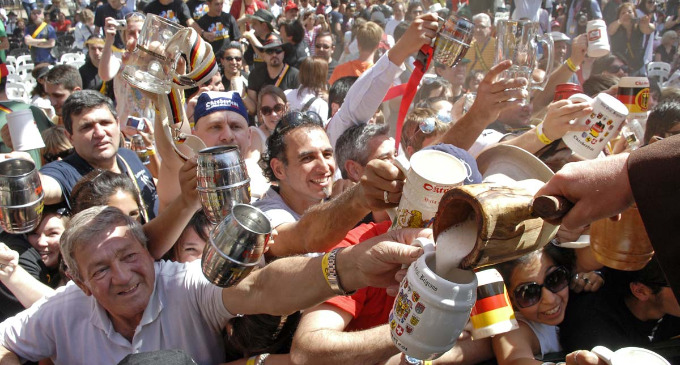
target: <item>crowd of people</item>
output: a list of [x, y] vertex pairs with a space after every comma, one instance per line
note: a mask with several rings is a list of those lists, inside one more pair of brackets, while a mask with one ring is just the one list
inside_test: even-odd
[[[603, 364], [590, 350], [596, 346], [650, 348], [678, 362], [680, 319], [677, 233], [680, 147], [680, 88], [674, 87], [672, 74], [680, 67], [678, 41], [679, 1], [573, 0], [427, 0], [423, 1], [275, 0], [162, 0], [81, 2], [71, 18], [59, 0], [44, 4], [23, 0], [21, 9], [1, 13], [0, 61], [5, 62], [5, 53], [30, 53], [36, 83], [30, 104], [6, 98], [3, 75], [0, 96], [1, 154], [34, 162], [39, 171], [45, 206], [40, 224], [29, 234], [0, 233], [0, 361], [66, 364], [198, 363], [203, 364], [540, 364], [562, 361], [570, 364]], [[388, 318], [404, 268], [424, 251], [409, 244], [418, 237], [433, 237], [430, 227], [392, 230], [388, 211], [400, 203], [405, 175], [393, 162], [398, 154], [409, 158], [421, 149], [437, 149], [461, 159], [470, 172], [464, 184], [478, 184], [486, 177], [474, 160], [479, 154], [500, 144], [515, 146], [543, 161], [556, 174], [537, 194], [561, 195], [575, 203], [553, 241], [540, 250], [495, 266], [502, 276], [519, 324], [519, 329], [474, 341], [466, 329], [453, 347], [433, 362], [408, 358], [392, 342]], [[205, 278], [199, 265], [214, 226], [203, 211], [198, 191], [197, 160], [189, 148], [197, 139], [202, 147], [237, 145], [250, 179], [250, 203], [266, 214], [274, 230], [259, 268], [233, 287], [219, 288]], [[123, 75], [140, 49], [136, 46], [148, 13], [194, 30], [212, 48], [219, 70], [203, 84], [181, 91], [179, 110], [168, 106], [167, 97], [136, 88]], [[570, 83], [592, 97], [604, 92], [616, 96], [621, 77], [648, 77], [650, 86], [641, 103], [648, 105], [647, 117], [630, 118], [595, 160], [584, 161], [561, 140], [567, 133], [591, 129], [573, 121], [594, 113], [592, 104], [577, 100], [554, 100], [558, 85]], [[588, 247], [566, 248], [561, 244], [589, 234], [589, 223], [627, 210], [635, 202], [657, 255], [640, 271], [621, 271], [603, 266]], [[554, 43], [552, 66], [542, 48], [528, 78], [507, 76], [513, 62], [497, 58], [497, 26], [505, 19], [532, 23], [538, 34], [548, 34]], [[453, 16], [469, 19], [473, 27], [468, 51], [453, 67], [434, 61], [415, 91], [403, 88], [415, 72], [421, 47], [435, 44], [443, 20]], [[6, 121], [8, 112], [30, 109], [46, 146], [40, 150], [15, 151]], [[598, 58], [588, 56], [587, 22], [604, 19], [610, 53]], [[85, 65], [57, 64], [54, 49], [70, 36], [69, 47], [86, 54]], [[667, 76], [647, 74], [651, 61], [668, 64]], [[400, 106], [408, 94], [415, 96], [401, 122]], [[546, 82], [540, 91], [529, 83]]]

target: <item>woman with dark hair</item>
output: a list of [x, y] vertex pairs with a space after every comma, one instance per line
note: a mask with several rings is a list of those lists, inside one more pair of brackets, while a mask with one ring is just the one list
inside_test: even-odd
[[42, 219], [37, 227], [26, 235], [16, 235], [5, 232], [0, 233], [0, 296], [0, 300], [3, 304], [0, 308], [0, 321], [12, 316], [30, 306], [42, 297], [53, 293], [56, 288], [65, 284], [67, 280], [66, 276], [61, 274], [60, 267], [61, 260], [60, 249], [60, 238], [65, 229], [68, 219], [65, 209], [54, 206], [48, 206], [44, 209]]
[[73, 188], [71, 192], [72, 210], [74, 215], [82, 211], [91, 207], [103, 205], [112, 206], [118, 208], [126, 214], [138, 220], [141, 219], [140, 211], [141, 201], [135, 187], [129, 177], [125, 175], [99, 169], [96, 169], [83, 177]]
[[269, 137], [280, 120], [289, 110], [288, 100], [285, 92], [279, 88], [273, 85], [267, 85], [261, 89], [258, 95], [257, 113], [258, 127], [250, 126], [251, 132], [251, 142], [250, 149], [247, 154], [248, 158], [255, 157], [259, 158], [259, 154], [265, 151], [267, 138]]
[[291, 110], [298, 111], [313, 111], [320, 115], [328, 115], [328, 95], [327, 84], [328, 64], [326, 60], [320, 58], [308, 57], [301, 62], [299, 76], [300, 86], [296, 89], [291, 89], [284, 91], [285, 93]]
[[624, 58], [620, 57], [616, 54], [611, 53], [612, 54], [599, 58], [594, 61], [592, 66], [591, 75], [603, 75], [619, 77], [623, 77], [628, 76], [630, 70]]
[[643, 41], [646, 35], [653, 33], [655, 29], [653, 24], [650, 23], [650, 15], [645, 15], [640, 18], [636, 17], [636, 12], [635, 5], [631, 3], [622, 3], [618, 9], [618, 19], [608, 25], [608, 34], [610, 37], [611, 49], [612, 53], [617, 53], [622, 55], [631, 69], [630, 73], [634, 75], [646, 75], [644, 59], [645, 55], [644, 45]]
[[49, 99], [44, 87], [45, 77], [51, 67], [48, 63], [42, 63], [35, 66], [31, 73], [33, 77], [37, 82], [35, 86], [31, 91], [31, 104], [42, 109], [51, 121], [55, 116], [55, 111]]

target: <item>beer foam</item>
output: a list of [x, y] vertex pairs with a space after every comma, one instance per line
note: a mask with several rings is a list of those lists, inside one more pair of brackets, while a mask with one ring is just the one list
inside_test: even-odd
[[435, 256], [436, 258], [435, 271], [440, 277], [453, 268], [458, 268], [465, 257], [474, 249], [477, 238], [477, 225], [474, 213], [470, 214], [465, 220], [448, 228], [439, 234], [436, 240], [436, 247]]

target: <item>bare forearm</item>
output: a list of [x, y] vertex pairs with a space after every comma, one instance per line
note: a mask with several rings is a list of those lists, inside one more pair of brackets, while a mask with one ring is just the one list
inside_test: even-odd
[[224, 289], [222, 297], [225, 308], [231, 313], [248, 314], [288, 315], [296, 311], [314, 306], [334, 295], [323, 276], [321, 268], [321, 257], [310, 258], [302, 257], [288, 257], [273, 262], [262, 269], [255, 271], [234, 287]]
[[566, 64], [562, 64], [557, 69], [553, 71], [549, 77], [549, 80], [544, 90], [535, 95], [532, 101], [533, 109], [535, 111], [540, 111], [550, 103], [553, 101], [555, 89], [557, 85], [568, 82], [573, 74], [571, 70]]
[[178, 196], [164, 209], [160, 212], [158, 216], [143, 226], [144, 232], [148, 239], [148, 249], [155, 260], [159, 259], [169, 251], [178, 239], [198, 208], [196, 204], [190, 204], [184, 201], [181, 196]]
[[312, 252], [324, 252], [333, 247], [344, 238], [347, 233], [365, 216], [371, 211], [361, 203], [363, 199], [361, 186], [357, 184], [347, 190], [333, 200], [315, 206], [309, 209], [298, 222], [292, 223], [280, 230], [275, 244], [271, 246], [271, 254], [275, 256], [287, 256]]
[[113, 57], [112, 51], [113, 41], [113, 37], [109, 37], [106, 41], [101, 57], [98, 69], [98, 73], [100, 77], [103, 81], [108, 81], [114, 78], [119, 71], [121, 66], [121, 61], [115, 57]]
[[340, 364], [347, 363], [372, 365], [386, 360], [399, 352], [391, 340], [389, 326], [385, 324], [371, 329], [353, 332], [346, 332], [329, 329], [323, 329], [306, 333], [294, 342], [291, 352], [291, 359], [294, 364]]
[[0, 346], [0, 365], [20, 365], [21, 363], [16, 355], [8, 350], [4, 347]]
[[64, 199], [62, 192], [61, 187], [57, 181], [53, 178], [46, 175], [40, 174], [41, 182], [44, 194], [44, 201], [46, 205], [57, 204], [63, 201]]
[[25, 308], [27, 308], [40, 299], [47, 295], [53, 294], [55, 290], [42, 283], [32, 276], [21, 267], [17, 265], [12, 273], [9, 277], [3, 279], [2, 282], [14, 295]]
[[533, 154], [537, 153], [541, 149], [546, 146], [538, 138], [534, 129], [532, 129], [525, 132], [521, 135], [511, 139], [499, 143], [504, 144], [511, 145], [519, 147]]
[[486, 127], [494, 121], [486, 119], [488, 118], [476, 117], [470, 113], [466, 114], [451, 127], [448, 130], [441, 138], [438, 142], [454, 145], [455, 146], [467, 150], [472, 147], [473, 144]]

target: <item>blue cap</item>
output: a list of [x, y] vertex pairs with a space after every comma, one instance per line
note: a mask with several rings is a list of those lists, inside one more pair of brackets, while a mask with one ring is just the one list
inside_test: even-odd
[[207, 91], [199, 95], [194, 111], [194, 119], [196, 123], [203, 117], [212, 113], [225, 110], [235, 112], [243, 116], [246, 122], [249, 120], [247, 110], [238, 92], [231, 91], [225, 92]]
[[435, 145], [429, 146], [422, 149], [423, 150], [435, 150], [447, 153], [461, 160], [466, 167], [468, 174], [464, 182], [464, 185], [474, 184], [478, 184], [482, 182], [482, 176], [478, 168], [477, 162], [470, 153], [465, 150], [449, 144], [440, 143]]

